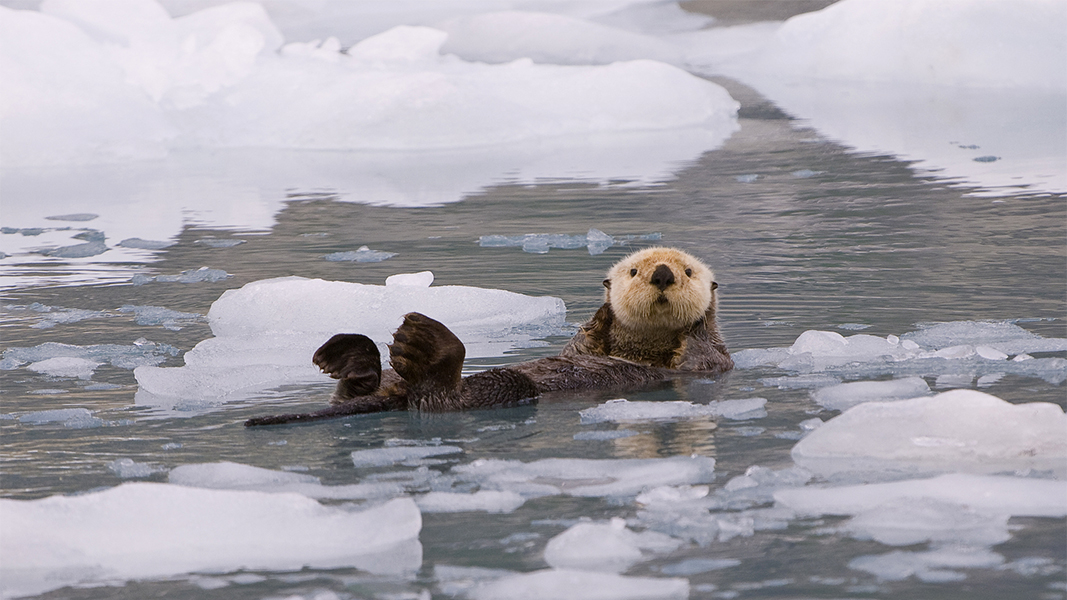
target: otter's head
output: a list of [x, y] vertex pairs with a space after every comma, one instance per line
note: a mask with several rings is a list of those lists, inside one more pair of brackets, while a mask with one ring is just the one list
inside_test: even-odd
[[712, 271], [699, 260], [686, 252], [669, 248], [650, 248], [630, 255], [613, 266], [603, 283], [607, 289], [606, 297], [618, 322], [626, 328], [637, 329], [678, 330], [689, 326], [703, 318], [710, 307], [714, 310], [716, 285]]

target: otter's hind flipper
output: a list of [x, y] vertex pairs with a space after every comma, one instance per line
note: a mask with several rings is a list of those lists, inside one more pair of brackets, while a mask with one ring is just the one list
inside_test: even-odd
[[394, 342], [389, 346], [391, 366], [412, 390], [443, 392], [457, 389], [462, 379], [462, 367], [465, 356], [465, 349], [461, 341], [444, 324], [419, 313], [410, 313], [404, 316], [404, 321], [394, 334]]
[[245, 421], [245, 427], [251, 427], [312, 422], [343, 417], [358, 414], [366, 414], [380, 412], [403, 410], [407, 409], [407, 400], [401, 397], [367, 396], [356, 400], [334, 405], [319, 411], [308, 413], [296, 413], [264, 416], [252, 418]]
[[354, 397], [372, 394], [378, 389], [382, 379], [381, 356], [374, 342], [363, 334], [337, 334], [317, 349], [313, 357], [314, 364], [335, 379], [339, 380], [335, 394], [335, 400], [345, 401]]

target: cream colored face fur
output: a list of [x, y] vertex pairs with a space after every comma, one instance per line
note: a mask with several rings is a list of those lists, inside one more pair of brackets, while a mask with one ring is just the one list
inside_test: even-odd
[[[608, 273], [606, 298], [611, 305], [616, 318], [622, 326], [633, 329], [677, 330], [689, 326], [702, 318], [715, 301], [713, 272], [695, 257], [679, 250], [667, 248], [650, 248], [630, 255], [612, 267]], [[656, 270], [662, 265], [669, 269], [674, 281], [661, 289], [654, 281], [664, 285], [666, 270]]]

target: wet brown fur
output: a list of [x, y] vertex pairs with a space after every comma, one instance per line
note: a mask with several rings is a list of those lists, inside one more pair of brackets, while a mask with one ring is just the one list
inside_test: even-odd
[[721, 373], [734, 367], [716, 325], [716, 285], [711, 271], [693, 256], [674, 249], [654, 248], [633, 254], [612, 267], [604, 284], [607, 289], [605, 303], [558, 355], [482, 372], [463, 378], [461, 372], [466, 350], [460, 340], [444, 325], [419, 313], [408, 313], [389, 346], [391, 370], [381, 371], [380, 354], [372, 340], [360, 334], [337, 334], [316, 351], [312, 361], [338, 381], [331, 407], [317, 412], [252, 418], [245, 423], [249, 426], [307, 422], [355, 414], [399, 410], [438, 412], [510, 406], [534, 402], [541, 393], [564, 390], [630, 388], [665, 379], [678, 370]]

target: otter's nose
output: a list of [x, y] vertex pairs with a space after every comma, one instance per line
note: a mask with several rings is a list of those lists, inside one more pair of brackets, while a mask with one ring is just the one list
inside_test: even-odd
[[670, 268], [665, 264], [661, 264], [656, 267], [651, 277], [650, 282], [662, 291], [675, 283], [674, 275]]

